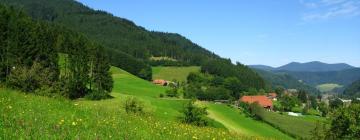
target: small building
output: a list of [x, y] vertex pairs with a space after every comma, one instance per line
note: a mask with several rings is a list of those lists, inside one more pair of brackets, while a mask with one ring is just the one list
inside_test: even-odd
[[339, 98], [342, 102], [344, 106], [350, 106], [350, 105], [352, 101], [353, 100], [348, 100]]
[[214, 100], [215, 104], [226, 104], [230, 102], [229, 100]]
[[155, 79], [155, 81], [154, 79], [152, 83], [156, 85], [165, 86], [167, 86], [168, 82], [166, 80], [160, 79]]
[[301, 113], [288, 112], [288, 115], [291, 116], [295, 116], [296, 117], [301, 116]]
[[272, 109], [273, 108], [273, 104], [272, 101], [265, 96], [244, 96], [239, 100], [242, 102], [248, 103], [249, 104], [257, 102], [258, 104], [264, 108], [268, 109]]
[[267, 97], [272, 100], [275, 101], [277, 100], [277, 94], [275, 93], [268, 93], [268, 96]]

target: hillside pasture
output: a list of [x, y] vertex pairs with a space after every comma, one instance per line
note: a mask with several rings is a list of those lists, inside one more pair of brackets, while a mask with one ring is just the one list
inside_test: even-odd
[[253, 119], [245, 116], [238, 110], [236, 109], [223, 104], [217, 104], [206, 102], [208, 103], [204, 103], [207, 108], [209, 113], [209, 117], [222, 123], [227, 128], [231, 131], [246, 135], [253, 136], [258, 136], [271, 138], [287, 140], [288, 139], [292, 139], [291, 137], [285, 134], [266, 123], [259, 121]]
[[334, 90], [336, 88], [342, 88], [343, 86], [338, 84], [332, 83], [325, 83], [327, 84], [322, 84], [315, 87], [319, 90], [319, 91], [325, 93], [326, 92], [330, 92]]
[[172, 81], [172, 80], [176, 80], [181, 82], [185, 82], [189, 73], [194, 72], [198, 72], [200, 71], [200, 67], [196, 66], [191, 66], [189, 67], [154, 67], [152, 68], [153, 72], [153, 79], [162, 79]]
[[[181, 111], [183, 106], [188, 100], [182, 99], [175, 99], [159, 98], [159, 95], [167, 90], [167, 87], [156, 86], [149, 82], [128, 73], [118, 68], [112, 67], [111, 70], [114, 80], [114, 88], [111, 94], [112, 99], [97, 101], [91, 101], [83, 99], [72, 101], [64, 99], [56, 99], [24, 94], [16, 91], [0, 89], [0, 111], [5, 113], [0, 113], [0, 139], [215, 139], [260, 139], [264, 138], [283, 139], [291, 139], [291, 138], [265, 123], [247, 118], [243, 116], [235, 109], [222, 105], [208, 104], [209, 118], [212, 119], [210, 127], [198, 127], [182, 124], [178, 118], [182, 115]], [[144, 103], [146, 114], [142, 116], [126, 114], [123, 105], [127, 97], [135, 97]]]
[[301, 116], [297, 117], [291, 116], [285, 114], [283, 115], [275, 112], [271, 112], [265, 111], [262, 115], [262, 117], [263, 121], [277, 128], [283, 132], [297, 138], [303, 138], [307, 139], [311, 137], [311, 131], [315, 129], [317, 121], [318, 122], [326, 123], [326, 119], [321, 117], [313, 116]]
[[[160, 121], [151, 115], [143, 115], [143, 116], [127, 114], [121, 106], [121, 101], [115, 103], [113, 99], [109, 102], [107, 100], [103, 101], [86, 101], [86, 103], [79, 101], [71, 101], [64, 99], [57, 99], [31, 95], [27, 95], [13, 90], [0, 89], [0, 139], [90, 139], [162, 139], [166, 140], [171, 139], [177, 140], [178, 139], [252, 139], [250, 137], [229, 132], [224, 129], [205, 127], [197, 127], [183, 124], [172, 121]], [[104, 105], [112, 105], [110, 107]]]

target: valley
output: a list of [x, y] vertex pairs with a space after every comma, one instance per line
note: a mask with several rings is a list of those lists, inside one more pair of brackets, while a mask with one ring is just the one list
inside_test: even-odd
[[[35, 139], [78, 139], [156, 140], [274, 140], [312, 139], [319, 140], [360, 139], [360, 69], [353, 60], [357, 58], [352, 53], [358, 51], [351, 35], [341, 33], [356, 31], [340, 28], [335, 21], [332, 26], [314, 26], [329, 23], [331, 16], [327, 17], [329, 21], [315, 22], [306, 21], [324, 16], [304, 14], [298, 11], [322, 11], [327, 9], [338, 10], [352, 4], [355, 10], [360, 9], [360, 4], [347, 0], [334, 2], [324, 1], [309, 3], [304, 1], [275, 3], [266, 1], [263, 6], [250, 1], [245, 3], [216, 1], [205, 3], [198, 1], [169, 3], [165, 1], [141, 1], [142, 6], [132, 1], [113, 1], [113, 3], [84, 0], [0, 0], [0, 140]], [[301, 25], [292, 26], [295, 21], [288, 19], [294, 9], [298, 15], [308, 15], [302, 18]], [[344, 60], [329, 54], [343, 54]], [[324, 63], [316, 60], [343, 63]], [[341, 29], [340, 35], [347, 38], [336, 37]], [[334, 31], [327, 34], [324, 40], [325, 31]], [[257, 62], [261, 65], [246, 65]], [[349, 17], [349, 21], [358, 15]], [[339, 44], [346, 46], [340, 49]]]

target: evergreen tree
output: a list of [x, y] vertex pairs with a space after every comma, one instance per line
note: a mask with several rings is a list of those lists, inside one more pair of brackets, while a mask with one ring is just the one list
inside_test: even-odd
[[110, 68], [110, 62], [102, 46], [96, 45], [84, 36], [75, 32], [66, 29], [62, 27], [46, 23], [35, 21], [28, 17], [22, 11], [17, 11], [12, 8], [8, 8], [0, 5], [0, 55], [0, 83], [7, 81], [7, 86], [29, 92], [34, 92], [39, 89], [52, 88], [61, 95], [73, 99], [83, 97], [91, 93], [94, 98], [99, 99], [106, 98], [111, 91], [113, 86], [112, 76], [109, 72]]

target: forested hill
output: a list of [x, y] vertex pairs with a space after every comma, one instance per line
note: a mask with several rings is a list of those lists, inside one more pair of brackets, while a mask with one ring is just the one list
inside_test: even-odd
[[[239, 63], [236, 65], [232, 64], [228, 59], [224, 59], [192, 42], [179, 34], [156, 32], [148, 31], [128, 20], [114, 16], [106, 12], [94, 10], [78, 2], [71, 0], [0, 0], [0, 3], [13, 6], [22, 9], [35, 19], [43, 20], [56, 23], [84, 34], [91, 39], [102, 45], [106, 48], [106, 52], [110, 55], [111, 64], [121, 68], [133, 74], [145, 79], [150, 80], [152, 74], [150, 66], [153, 57], [169, 58], [174, 63], [188, 65], [195, 65], [204, 67], [202, 72], [207, 72], [211, 74], [227, 77], [238, 77], [245, 87], [249, 87], [264, 88], [264, 80], [249, 68]], [[219, 70], [220, 66], [228, 68], [231, 73], [226, 75], [227, 71]], [[216, 62], [217, 66], [213, 69], [209, 68], [211, 62]]]
[[[150, 57], [154, 56], [157, 57], [169, 57], [194, 65], [199, 65], [203, 64], [205, 60], [212, 58], [219, 58], [218, 56], [194, 43], [178, 34], [155, 32], [150, 32], [128, 20], [114, 16], [104, 11], [97, 11], [87, 7], [80, 3], [72, 0], [0, 0], [1, 3], [13, 5], [16, 7], [20, 7], [32, 17], [36, 19], [51, 21], [67, 26], [67, 27], [85, 34], [90, 38], [104, 45], [107, 49], [111, 48], [110, 52], [117, 52], [120, 54], [113, 54], [114, 57], [120, 55], [123, 57], [129, 57], [121, 53], [122, 51], [132, 57], [137, 58], [143, 61], [148, 61]], [[144, 72], [144, 70], [150, 70], [144, 65], [142, 69], [136, 68], [128, 70], [128, 71], [149, 80], [149, 74]], [[120, 60], [115, 58], [117, 62]], [[123, 67], [120, 64], [119, 67]], [[138, 74], [142, 71], [142, 74]]]
[[321, 72], [338, 71], [352, 69], [357, 68], [355, 67], [345, 63], [329, 64], [317, 61], [311, 61], [313, 62], [302, 63], [296, 62], [292, 62], [288, 64], [278, 67], [274, 67], [263, 65], [249, 65], [249, 67], [263, 70], [272, 71], [285, 71], [304, 72]]
[[6, 87], [20, 90], [24, 92], [33, 93], [54, 97], [60, 96], [72, 99], [83, 97], [87, 97], [93, 99], [99, 99], [108, 98], [108, 93], [112, 92], [113, 80], [109, 72], [110, 66], [109, 60], [102, 46], [90, 40], [84, 36], [76, 32], [71, 31], [66, 28], [47, 23], [36, 21], [27, 16], [23, 12], [4, 6], [0, 4], [0, 85]]
[[311, 86], [301, 82], [297, 79], [288, 74], [284, 73], [276, 73], [269, 71], [258, 69], [252, 68], [269, 84], [274, 88], [277, 87], [282, 87], [288, 89], [301, 89], [313, 94], [316, 94], [320, 92], [315, 88]]
[[360, 98], [360, 80], [358, 80], [354, 82], [349, 86], [345, 89], [344, 94], [344, 95], [349, 97]]
[[312, 62], [303, 63], [293, 62], [288, 64], [280, 67], [276, 68], [276, 70], [291, 71], [311, 72], [321, 72], [334, 71], [338, 71], [356, 68], [352, 66], [344, 63], [331, 64], [323, 63], [318, 61], [314, 61]]
[[310, 85], [314, 85], [315, 86], [320, 84], [329, 83], [334, 83], [347, 86], [348, 85], [360, 78], [360, 70], [359, 68], [355, 68], [353, 69], [349, 69], [338, 71], [318, 72], [304, 72], [284, 71], [276, 71], [276, 73], [285, 73], [290, 75], [300, 80], [301, 80]]

